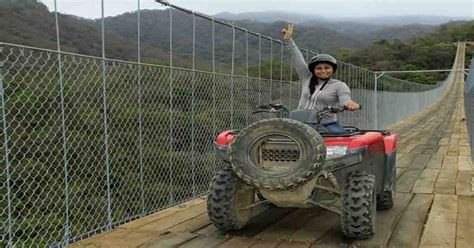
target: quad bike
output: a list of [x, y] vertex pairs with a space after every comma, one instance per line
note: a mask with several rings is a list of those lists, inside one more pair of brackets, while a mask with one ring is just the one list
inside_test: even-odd
[[277, 118], [267, 118], [254, 123], [242, 130], [231, 130], [220, 133], [214, 143], [218, 156], [230, 166], [225, 167], [217, 172], [211, 182], [207, 202], [208, 214], [212, 223], [220, 230], [225, 231], [241, 229], [249, 222], [256, 206], [266, 203], [272, 203], [278, 207], [306, 208], [319, 207], [338, 213], [341, 217], [342, 232], [345, 236], [356, 239], [367, 239], [374, 235], [375, 227], [376, 209], [392, 209], [395, 193], [396, 168], [395, 164], [397, 135], [381, 130], [363, 130], [350, 126], [345, 126], [346, 134], [334, 134], [327, 132], [321, 122], [325, 115], [344, 111], [344, 107], [326, 107], [321, 110], [297, 110], [290, 112], [284, 105], [276, 104], [260, 105], [255, 113], [265, 112], [277, 115]]

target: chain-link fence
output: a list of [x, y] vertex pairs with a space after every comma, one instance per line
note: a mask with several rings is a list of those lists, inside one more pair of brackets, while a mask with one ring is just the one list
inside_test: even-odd
[[464, 106], [466, 122], [466, 126], [468, 131], [468, 137], [471, 150], [471, 162], [474, 162], [473, 157], [474, 159], [474, 102], [474, 60], [471, 60], [470, 68], [468, 76], [464, 86]]
[[[0, 171], [0, 221], [2, 228], [0, 246], [61, 246], [112, 228], [118, 225], [205, 194], [212, 175], [221, 165], [214, 155], [212, 142], [217, 133], [226, 129], [238, 129], [258, 120], [261, 116], [251, 114], [256, 105], [266, 103], [282, 103], [293, 109], [297, 106], [301, 90], [283, 42], [208, 18], [211, 32], [208, 52], [212, 54], [211, 64], [203, 67], [210, 70], [197, 70], [194, 36], [192, 41], [191, 65], [187, 69], [173, 67], [172, 11], [170, 7], [170, 30], [169, 67], [94, 57], [4, 43], [0, 43], [0, 77], [2, 112], [2, 145], [0, 155], [4, 165]], [[347, 83], [351, 87], [353, 99], [363, 105], [363, 111], [341, 114], [341, 123], [366, 128], [384, 127], [397, 122], [421, 110], [432, 103], [446, 90], [450, 77], [444, 83], [428, 86], [408, 82], [342, 62], [340, 62], [335, 77]], [[221, 25], [219, 33], [228, 32], [231, 42], [224, 42], [228, 48], [215, 44], [215, 24]], [[194, 35], [197, 15], [193, 12], [178, 9], [192, 15]], [[301, 50], [307, 60], [316, 53], [307, 50]]]
[[[214, 172], [220, 165], [213, 154], [212, 141], [218, 132], [231, 128], [241, 128], [261, 118], [250, 114], [258, 103], [276, 102], [285, 104], [294, 109], [298, 101], [301, 87], [298, 83], [184, 69], [111, 60], [5, 44], [0, 44], [1, 53], [2, 123], [3, 127], [1, 157], [5, 165], [1, 172], [1, 203], [0, 214], [3, 230], [2, 245], [13, 244], [18, 247], [37, 245], [44, 246], [71, 242], [201, 195], [207, 191], [208, 183]], [[343, 64], [337, 74], [341, 79], [352, 82], [354, 99], [366, 106], [367, 110], [345, 116], [342, 121], [365, 127], [372, 127], [374, 93], [382, 107], [391, 94], [372, 91], [374, 75], [369, 71]], [[398, 98], [398, 106], [409, 97]], [[414, 98], [414, 93], [406, 94]]]

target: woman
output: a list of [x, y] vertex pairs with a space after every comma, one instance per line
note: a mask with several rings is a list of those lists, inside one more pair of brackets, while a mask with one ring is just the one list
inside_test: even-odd
[[[294, 24], [288, 24], [288, 26], [282, 30], [283, 37], [287, 42], [287, 48], [293, 58], [293, 65], [302, 83], [302, 92], [298, 107], [304, 109], [320, 109], [326, 106], [344, 105], [349, 111], [354, 111], [360, 109], [360, 105], [351, 100], [350, 89], [345, 83], [332, 77], [337, 68], [337, 60], [330, 55], [324, 54], [319, 54], [310, 59], [310, 63], [307, 65], [300, 51], [292, 39]], [[336, 114], [332, 114], [322, 120], [322, 124], [331, 132], [336, 133], [344, 133], [345, 131], [341, 124], [337, 122]]]

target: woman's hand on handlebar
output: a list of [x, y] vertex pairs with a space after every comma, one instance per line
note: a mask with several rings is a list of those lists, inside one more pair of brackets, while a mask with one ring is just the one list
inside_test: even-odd
[[284, 39], [287, 40], [292, 38], [293, 34], [294, 24], [290, 23], [289, 23], [287, 27], [282, 29], [282, 34]]
[[345, 102], [344, 106], [347, 110], [351, 111], [355, 111], [361, 109], [361, 107], [358, 103], [351, 101], [350, 101], [346, 103]]

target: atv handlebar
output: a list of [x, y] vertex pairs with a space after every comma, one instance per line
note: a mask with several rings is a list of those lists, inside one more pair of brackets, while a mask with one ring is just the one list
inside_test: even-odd
[[[256, 106], [257, 110], [251, 113], [253, 114], [265, 112], [268, 113], [277, 113], [282, 112], [287, 114], [290, 112], [288, 108], [285, 105], [281, 104], [275, 104], [272, 103], [268, 104], [264, 104], [258, 105]], [[348, 110], [346, 106], [340, 105], [336, 105], [338, 106], [327, 106], [317, 112], [322, 114], [325, 113], [337, 113], [342, 112]], [[359, 110], [361, 110], [363, 106], [359, 104]]]
[[[335, 106], [328, 106], [324, 108], [323, 109], [323, 110], [326, 109], [333, 113], [337, 113], [342, 112], [348, 110], [346, 106], [342, 105], [339, 105]], [[357, 110], [362, 110], [362, 105], [359, 104], [359, 109]]]
[[257, 110], [253, 112], [252, 113], [252, 114], [264, 112], [271, 113], [276, 113], [281, 112], [288, 113], [290, 112], [288, 108], [284, 105], [282, 104], [275, 104], [269, 103], [271, 104], [267, 104], [257, 105]]

